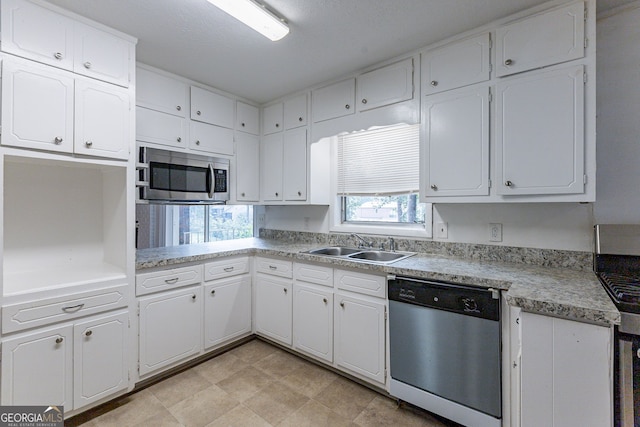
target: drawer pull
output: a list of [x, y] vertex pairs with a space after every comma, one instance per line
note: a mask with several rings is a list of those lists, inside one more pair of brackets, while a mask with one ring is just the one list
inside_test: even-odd
[[223, 269], [226, 272], [230, 272], [234, 270], [234, 268], [232, 265], [231, 267], [227, 267]]
[[63, 337], [57, 337], [55, 341], [56, 344], [61, 344], [63, 341], [64, 340]]
[[197, 297], [196, 298], [196, 294], [193, 294], [192, 296], [192, 300], [194, 300], [195, 301]]
[[92, 334], [92, 330], [88, 330], [85, 332], [85, 336], [87, 337], [90, 337]]
[[212, 294], [210, 295], [215, 295], [215, 288], [213, 291], [212, 289], [210, 293]]
[[284, 293], [287, 294], [288, 290], [287, 292], [287, 288], [283, 288]]
[[181, 107], [179, 104], [177, 107], [176, 105], [176, 110], [179, 111], [181, 111]]
[[63, 142], [63, 138], [59, 137], [55, 137], [54, 139], [54, 143], [57, 145], [61, 144]]
[[329, 303], [328, 302], [327, 298], [323, 298], [324, 305], [325, 304]]
[[273, 270], [277, 270], [277, 266], [269, 265], [269, 269]]
[[169, 284], [173, 284], [177, 283], [179, 279], [178, 277], [175, 277], [171, 279], [165, 279], [165, 283]]
[[55, 52], [57, 53], [53, 53], [55, 54], [53, 55], [55, 59], [59, 60], [63, 59], [63, 54], [59, 52]]
[[86, 69], [90, 69], [92, 65], [91, 62], [87, 62], [89, 61], [86, 62], [83, 64]]
[[344, 308], [345, 306], [344, 302], [341, 302], [339, 303], [340, 307]]
[[77, 312], [83, 308], [84, 307], [84, 303], [73, 306], [62, 307], [63, 312], [72, 313]]

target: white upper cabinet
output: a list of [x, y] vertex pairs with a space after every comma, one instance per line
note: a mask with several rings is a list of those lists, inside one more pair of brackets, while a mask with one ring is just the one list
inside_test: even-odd
[[74, 153], [121, 159], [128, 159], [130, 149], [130, 100], [128, 91], [105, 84], [87, 79], [77, 79], [75, 87], [75, 124]]
[[258, 136], [241, 133], [237, 133], [235, 138], [236, 165], [235, 170], [236, 200], [240, 202], [251, 201], [258, 202], [260, 198], [260, 142]]
[[358, 111], [364, 111], [399, 102], [411, 99], [413, 98], [413, 58], [409, 58], [363, 74], [357, 77], [357, 99]]
[[423, 77], [422, 82], [423, 94], [428, 95], [453, 89], [489, 80], [490, 76], [490, 34], [486, 33], [426, 52], [422, 57], [422, 69]]
[[75, 21], [45, 7], [22, 0], [2, 0], [1, 21], [2, 51], [6, 52], [50, 65], [66, 69], [94, 78], [127, 87], [130, 82], [130, 71], [135, 54], [135, 45], [131, 40], [120, 37], [115, 34]]
[[585, 7], [584, 2], [578, 2], [546, 12], [500, 27], [496, 31], [496, 75], [500, 77], [584, 57], [585, 38], [584, 34], [585, 22]]
[[189, 148], [194, 150], [203, 151], [216, 154], [233, 155], [234, 149], [233, 130], [200, 122], [190, 121], [190, 141]]
[[234, 117], [235, 105], [235, 101], [222, 95], [197, 87], [191, 85], [191, 119], [211, 124], [228, 128], [233, 128], [235, 121]]
[[265, 135], [273, 133], [283, 131], [283, 103], [277, 103], [272, 105], [268, 106], [263, 109], [263, 132]]
[[260, 153], [260, 172], [262, 178], [260, 184], [261, 199], [265, 201], [281, 201], [283, 198], [282, 192], [283, 186], [283, 137], [282, 133], [276, 133], [265, 136], [262, 140], [262, 145]]
[[74, 97], [74, 80], [72, 74], [33, 63], [27, 64], [4, 60], [2, 66], [2, 128], [1, 141], [2, 145], [69, 153], [73, 151]]
[[259, 135], [259, 108], [239, 101], [236, 104], [236, 124], [235, 129], [255, 135]]
[[303, 128], [285, 132], [283, 142], [283, 162], [284, 168], [283, 173], [283, 185], [284, 199], [294, 201], [307, 200], [307, 128]]
[[138, 67], [136, 70], [136, 105], [177, 116], [185, 118], [188, 111], [188, 85], [181, 81], [149, 70], [144, 68]]
[[131, 61], [134, 56], [134, 46], [129, 42], [116, 36], [81, 23], [75, 23], [75, 37], [74, 70], [77, 73], [118, 85], [128, 87], [130, 80], [130, 67]]
[[136, 141], [148, 142], [180, 148], [184, 148], [187, 146], [188, 124], [187, 120], [178, 116], [154, 110], [141, 107], [136, 107]]
[[307, 93], [288, 99], [284, 101], [284, 126], [286, 130], [308, 125], [307, 103]]
[[352, 78], [317, 89], [312, 91], [312, 112], [313, 122], [318, 122], [348, 115], [355, 112], [354, 104], [355, 102], [355, 79]]
[[22, 0], [4, 0], [0, 3], [2, 51], [34, 60], [39, 62], [69, 70], [73, 70], [73, 60], [74, 56], [73, 21], [66, 17], [36, 4]]
[[423, 165], [421, 178], [423, 201], [428, 202], [431, 197], [450, 196], [489, 195], [489, 88], [485, 87], [474, 89], [467, 88], [428, 97], [423, 104], [423, 136], [421, 152]]
[[503, 81], [497, 85], [496, 104], [496, 154], [497, 192], [502, 195], [547, 194], [568, 194], [583, 193], [584, 186], [584, 67], [579, 65], [552, 71], [531, 74]]

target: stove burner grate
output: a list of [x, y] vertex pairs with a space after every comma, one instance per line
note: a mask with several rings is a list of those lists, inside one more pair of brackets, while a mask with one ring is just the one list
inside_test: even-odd
[[602, 282], [605, 286], [619, 302], [624, 302], [629, 303], [640, 304], [640, 276], [632, 276], [623, 274], [607, 272], [600, 272], [598, 274]]

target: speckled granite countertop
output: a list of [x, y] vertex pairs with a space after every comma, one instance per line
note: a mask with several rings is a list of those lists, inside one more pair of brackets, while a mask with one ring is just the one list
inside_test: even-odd
[[212, 259], [233, 255], [250, 254], [284, 257], [296, 260], [330, 264], [337, 267], [351, 267], [375, 272], [438, 280], [504, 290], [508, 303], [527, 311], [605, 325], [620, 324], [620, 314], [593, 273], [557, 268], [551, 268], [521, 264], [470, 260], [439, 255], [419, 254], [388, 265], [371, 264], [332, 257], [312, 255], [302, 252], [317, 248], [318, 244], [294, 244], [273, 240], [250, 238], [238, 240], [161, 248], [137, 250], [136, 270], [140, 270]]

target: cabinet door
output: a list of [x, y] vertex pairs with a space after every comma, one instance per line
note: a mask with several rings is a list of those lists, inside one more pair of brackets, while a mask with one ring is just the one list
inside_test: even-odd
[[281, 201], [283, 197], [282, 195], [283, 183], [283, 137], [282, 133], [276, 133], [264, 137], [262, 141], [262, 146], [260, 156], [261, 163], [260, 168], [260, 172], [262, 177], [260, 190], [262, 200], [267, 201]]
[[0, 5], [2, 51], [68, 70], [73, 70], [73, 21], [62, 15], [28, 1], [20, 0], [3, 0]]
[[255, 288], [255, 325], [256, 333], [264, 335], [287, 345], [292, 345], [292, 284], [291, 280], [261, 274], [257, 274]]
[[307, 200], [307, 132], [305, 128], [285, 132], [284, 136], [283, 151], [283, 182], [284, 200]]
[[355, 112], [354, 104], [355, 102], [355, 79], [349, 79], [341, 82], [337, 83], [312, 91], [312, 110], [313, 122], [318, 122], [348, 115]]
[[487, 33], [430, 51], [423, 55], [422, 60], [423, 84], [423, 93], [428, 95], [489, 80], [490, 76], [490, 34]]
[[134, 48], [132, 43], [114, 35], [82, 23], [75, 22], [75, 31], [74, 72], [121, 86], [128, 87], [130, 82], [130, 68], [134, 53]]
[[110, 315], [79, 323], [74, 326], [74, 408], [77, 409], [120, 391], [127, 389], [129, 384], [128, 359], [131, 350], [128, 345], [129, 339], [128, 312]]
[[270, 134], [275, 132], [279, 132], [283, 130], [283, 103], [278, 103], [273, 105], [268, 106], [263, 109], [263, 132], [265, 135]]
[[141, 107], [136, 107], [136, 141], [148, 142], [181, 148], [185, 148], [188, 134], [187, 120], [181, 117]]
[[411, 99], [413, 98], [413, 57], [408, 59], [365, 73], [357, 77], [357, 89], [358, 111], [364, 111], [399, 102]]
[[174, 115], [181, 117], [186, 117], [188, 104], [188, 86], [183, 82], [167, 76], [139, 67], [136, 70], [136, 105]]
[[582, 65], [553, 71], [537, 73], [503, 81], [496, 88], [496, 130], [496, 159], [497, 193], [503, 195], [546, 194], [578, 194], [584, 192], [584, 73]]
[[73, 151], [73, 118], [74, 81], [71, 74], [35, 64], [29, 66], [5, 60], [2, 65], [2, 128], [1, 143], [5, 145], [69, 153]]
[[584, 2], [577, 2], [572, 4], [527, 18], [496, 29], [496, 75], [499, 77], [584, 57]]
[[335, 296], [335, 335], [334, 339], [335, 351], [335, 360], [337, 365], [361, 376], [381, 384], [385, 384], [385, 305], [381, 302], [346, 295], [338, 292]]
[[63, 406], [68, 409], [73, 408], [72, 397], [73, 373], [73, 327], [69, 325], [25, 334], [8, 339], [2, 340], [2, 376], [1, 401], [2, 405], [54, 405]]
[[241, 133], [237, 133], [235, 139], [236, 161], [236, 166], [235, 170], [236, 176], [235, 180], [236, 186], [236, 201], [259, 201], [260, 193], [260, 142], [258, 136]]
[[190, 124], [190, 142], [189, 147], [194, 150], [217, 154], [230, 155], [234, 155], [233, 129], [192, 121]]
[[522, 325], [521, 425], [525, 427], [534, 426], [612, 426], [611, 414], [613, 410], [612, 393], [612, 340], [613, 332], [610, 328], [523, 312], [520, 317]]
[[128, 91], [106, 84], [79, 78], [76, 82], [75, 113], [75, 130], [74, 151], [80, 154], [121, 159], [127, 159], [133, 142], [130, 135], [130, 111], [131, 103]]
[[239, 101], [236, 104], [236, 124], [235, 129], [255, 135], [259, 135], [259, 108]]
[[423, 105], [423, 144], [422, 148], [424, 181], [423, 192], [425, 202], [431, 197], [448, 196], [489, 195], [489, 87], [469, 90], [465, 89], [441, 95], [427, 97]]
[[201, 296], [202, 290], [199, 286], [178, 291], [167, 292], [152, 296], [139, 298], [139, 368], [141, 376], [160, 369], [199, 353], [202, 348], [202, 309]]
[[234, 128], [234, 118], [235, 104], [234, 100], [198, 87], [191, 86], [191, 119], [194, 120], [211, 124], [228, 128]]
[[235, 338], [251, 333], [251, 275], [242, 275], [231, 278], [216, 281], [204, 287], [204, 298], [205, 302], [204, 313], [204, 331], [205, 337], [204, 348], [208, 349], [230, 341]]
[[293, 348], [302, 351], [331, 363], [333, 359], [333, 292], [327, 288], [323, 289], [303, 282], [296, 282], [293, 286], [294, 291], [293, 302]]
[[307, 95], [306, 93], [284, 101], [284, 125], [285, 129], [291, 129], [307, 125], [308, 121], [307, 112]]

